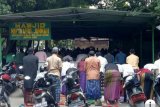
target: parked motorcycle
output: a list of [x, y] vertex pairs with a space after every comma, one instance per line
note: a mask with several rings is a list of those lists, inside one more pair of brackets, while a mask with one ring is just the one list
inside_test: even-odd
[[160, 107], [160, 73], [156, 78], [154, 82], [154, 86], [155, 98], [155, 102], [157, 103], [158, 107]]
[[33, 91], [34, 105], [33, 107], [56, 107], [57, 105], [55, 103], [54, 97], [52, 93], [53, 91], [54, 93], [55, 86], [54, 84], [56, 83], [51, 83], [50, 79], [49, 81], [48, 73], [44, 71], [45, 69], [41, 67], [40, 70], [41, 71], [37, 76], [36, 80], [33, 87]]
[[24, 78], [23, 71], [23, 66], [19, 66], [17, 70], [18, 74], [16, 76], [17, 82], [16, 86], [22, 90], [23, 93], [24, 90], [23, 86], [24, 82]]
[[86, 107], [88, 106], [86, 102], [86, 99], [81, 88], [80, 87], [79, 82], [79, 78], [77, 73], [78, 73], [77, 69], [75, 68], [69, 68], [66, 73], [66, 77], [63, 79], [62, 83], [63, 84], [61, 85], [66, 84], [66, 102], [68, 107]]
[[15, 91], [16, 89], [16, 81], [17, 83], [16, 77], [17, 73], [16, 75], [16, 66], [14, 62], [10, 62], [12, 63], [8, 63], [7, 65], [3, 66], [2, 70], [3, 76], [5, 74], [10, 76], [10, 79], [7, 83], [9, 84], [5, 86], [7, 87], [5, 87], [7, 91], [7, 93], [8, 95]]
[[129, 75], [124, 78], [125, 84], [124, 82], [124, 86], [126, 89], [129, 100], [129, 103], [131, 107], [144, 107], [145, 105], [144, 103], [146, 99], [145, 95], [141, 87], [140, 86], [140, 81], [138, 79], [137, 74], [132, 74], [134, 75]]
[[11, 79], [9, 75], [4, 73], [1, 73], [0, 76], [0, 107], [10, 107], [9, 96], [7, 93], [8, 93], [8, 91], [6, 87], [12, 87], [8, 84], [10, 80]]

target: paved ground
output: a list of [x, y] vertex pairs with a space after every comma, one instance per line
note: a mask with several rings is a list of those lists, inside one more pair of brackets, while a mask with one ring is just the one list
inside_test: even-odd
[[[10, 97], [11, 107], [19, 107], [22, 103], [23, 105], [23, 97], [22, 92], [19, 88], [17, 91], [13, 93]], [[119, 104], [119, 107], [128, 107], [128, 104], [127, 104], [121, 103], [123, 104]], [[93, 105], [91, 106], [89, 107], [96, 107]], [[60, 107], [64, 107], [66, 106], [62, 106]], [[97, 107], [98, 107], [98, 106], [97, 105]]]

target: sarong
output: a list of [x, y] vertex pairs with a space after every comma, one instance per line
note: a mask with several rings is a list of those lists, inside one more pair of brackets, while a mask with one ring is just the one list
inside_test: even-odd
[[86, 95], [87, 99], [94, 100], [100, 99], [101, 97], [100, 85], [100, 81], [98, 80], [87, 80], [86, 83]]
[[153, 84], [154, 76], [152, 72], [150, 70], [146, 69], [140, 69], [141, 73], [140, 71], [141, 85], [147, 99], [152, 99], [153, 95]]
[[[66, 95], [66, 84], [63, 84], [61, 92], [61, 94]], [[62, 76], [61, 80], [63, 80], [65, 77], [66, 76]]]
[[101, 89], [101, 93], [104, 94], [104, 73], [102, 72], [100, 72], [100, 83]]
[[80, 85], [84, 93], [86, 92], [86, 73], [84, 71], [79, 73], [80, 77]]
[[114, 101], [119, 99], [120, 97], [121, 82], [120, 80], [121, 76], [119, 71], [115, 70], [109, 70], [105, 72], [104, 79], [104, 95], [105, 101]]

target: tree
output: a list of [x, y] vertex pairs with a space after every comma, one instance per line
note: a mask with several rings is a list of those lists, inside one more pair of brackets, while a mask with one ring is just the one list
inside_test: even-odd
[[34, 10], [36, 4], [36, 0], [7, 0], [7, 3], [10, 5], [11, 9], [12, 12], [15, 13], [21, 12], [32, 11]]
[[[7, 0], [7, 2], [10, 6], [13, 13], [24, 12], [39, 10], [50, 9], [60, 8], [69, 7], [88, 7], [90, 5], [94, 4], [94, 5], [98, 3], [98, 2], [102, 0]], [[0, 0], [2, 1], [4, 0]]]
[[126, 11], [134, 11], [149, 12], [154, 12], [160, 10], [160, 4], [159, 0], [101, 0], [97, 3], [98, 7], [98, 8], [103, 9], [119, 10]]
[[10, 5], [8, 4], [6, 0], [0, 0], [0, 14], [5, 14], [10, 13], [11, 9]]

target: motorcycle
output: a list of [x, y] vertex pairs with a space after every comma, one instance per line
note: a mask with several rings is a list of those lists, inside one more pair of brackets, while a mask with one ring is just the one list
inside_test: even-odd
[[23, 86], [24, 82], [24, 78], [23, 71], [23, 66], [19, 66], [17, 70], [18, 73], [16, 77], [17, 81], [17, 82], [16, 86], [22, 90], [23, 93], [24, 89]]
[[155, 102], [157, 103], [158, 107], [160, 107], [160, 73], [156, 78], [154, 82], [154, 86], [155, 98]]
[[9, 75], [4, 73], [1, 73], [0, 76], [0, 107], [10, 107], [9, 97], [7, 88], [6, 87], [10, 85], [8, 83], [10, 80], [11, 79]]
[[17, 84], [16, 78], [16, 74], [17, 76], [16, 71], [16, 66], [14, 62], [10, 62], [12, 63], [8, 63], [7, 65], [3, 66], [2, 70], [3, 76], [5, 74], [10, 76], [10, 80], [8, 82], [8, 86], [7, 84], [5, 88], [7, 89], [7, 93], [8, 95], [15, 91], [16, 89], [16, 82]]
[[146, 99], [145, 95], [141, 87], [140, 86], [140, 81], [138, 79], [137, 74], [132, 74], [134, 75], [129, 75], [124, 78], [124, 82], [125, 80], [124, 84], [124, 88], [126, 89], [129, 100], [129, 103], [131, 107], [144, 107], [145, 105], [144, 103]]
[[[42, 72], [37, 75], [38, 79], [36, 77], [36, 80], [33, 86], [33, 90], [34, 106], [32, 107], [56, 107], [57, 105], [55, 103], [54, 97], [52, 93], [53, 92], [54, 92], [55, 87], [54, 83], [51, 83], [50, 79], [49, 81], [48, 73], [44, 71], [43, 73], [41, 70], [40, 71]], [[39, 68], [41, 69], [43, 68]]]
[[77, 72], [78, 72], [76, 68], [69, 68], [66, 73], [66, 77], [64, 78], [62, 82], [62, 87], [65, 83], [66, 87], [66, 102], [68, 107], [88, 107], [87, 102], [86, 104], [86, 99], [81, 88], [80, 87], [79, 82], [79, 78]]

